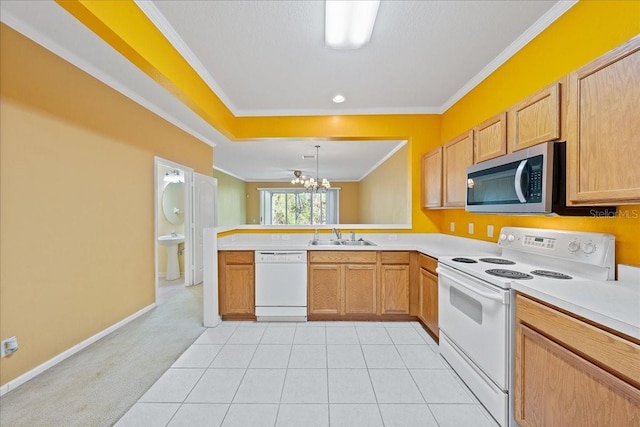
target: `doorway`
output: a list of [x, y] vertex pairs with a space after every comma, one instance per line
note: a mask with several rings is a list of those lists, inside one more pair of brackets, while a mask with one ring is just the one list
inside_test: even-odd
[[154, 201], [155, 223], [154, 231], [155, 261], [155, 287], [156, 303], [161, 303], [165, 300], [184, 290], [186, 286], [193, 284], [191, 264], [193, 256], [192, 242], [193, 214], [193, 169], [165, 159], [155, 157]]

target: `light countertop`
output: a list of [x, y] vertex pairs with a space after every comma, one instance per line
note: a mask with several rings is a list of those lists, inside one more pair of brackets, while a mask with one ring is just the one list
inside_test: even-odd
[[[621, 280], [604, 282], [581, 280], [559, 283], [551, 282], [533, 287], [528, 286], [526, 282], [513, 282], [512, 288], [525, 294], [632, 337], [640, 340], [640, 269], [631, 268], [629, 275], [620, 275]], [[238, 233], [217, 239], [217, 250], [236, 250], [255, 251], [259, 250], [278, 251], [364, 251], [416, 251], [435, 258], [446, 256], [469, 256], [498, 255], [500, 251], [496, 243], [489, 242], [437, 233], [378, 233], [374, 234], [356, 233], [356, 239], [362, 238], [377, 244], [373, 246], [310, 246], [309, 241], [313, 239], [313, 233], [274, 234], [264, 233]], [[321, 232], [320, 240], [329, 240], [333, 235]], [[343, 238], [350, 238], [350, 234], [343, 231]]]
[[514, 282], [512, 288], [518, 291], [543, 301], [587, 319], [640, 340], [640, 282], [635, 280], [609, 281], [603, 282], [574, 280], [576, 281], [564, 281], [560, 284], [551, 282], [531, 287], [524, 282]]
[[[437, 233], [364, 234], [356, 233], [356, 240], [361, 238], [373, 242], [376, 246], [309, 246], [309, 241], [313, 239], [313, 234], [275, 234], [243, 233], [224, 237], [218, 239], [218, 250], [245, 250], [294, 251], [298, 250], [313, 251], [325, 251], [330, 250], [345, 251], [416, 251], [435, 258], [446, 256], [485, 255], [499, 254], [499, 249], [495, 243]], [[325, 233], [320, 235], [320, 240], [328, 240], [333, 236]], [[343, 238], [350, 239], [349, 233], [343, 233]]]

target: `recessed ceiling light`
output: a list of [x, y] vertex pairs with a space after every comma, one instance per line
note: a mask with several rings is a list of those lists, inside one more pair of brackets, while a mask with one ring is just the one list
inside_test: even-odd
[[334, 103], [341, 103], [345, 101], [346, 99], [343, 95], [339, 94], [335, 95], [332, 99]]

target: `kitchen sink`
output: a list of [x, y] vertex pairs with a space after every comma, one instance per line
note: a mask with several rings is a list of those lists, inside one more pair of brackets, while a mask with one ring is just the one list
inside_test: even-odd
[[374, 243], [366, 240], [357, 240], [353, 241], [349, 240], [341, 241], [342, 245], [353, 246], [376, 246]]
[[342, 244], [341, 241], [333, 240], [311, 240], [308, 244], [315, 246], [338, 246]]
[[315, 246], [376, 246], [374, 243], [366, 240], [361, 239], [359, 240], [311, 240], [308, 245]]

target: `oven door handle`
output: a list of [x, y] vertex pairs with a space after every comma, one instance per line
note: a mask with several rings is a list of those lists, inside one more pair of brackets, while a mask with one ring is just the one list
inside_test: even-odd
[[453, 281], [456, 285], [468, 290], [469, 291], [482, 297], [491, 300], [501, 302], [502, 304], [506, 304], [505, 297], [501, 294], [497, 294], [481, 291], [466, 284], [447, 274], [441, 269], [435, 269], [438, 275], [446, 278]]
[[527, 159], [522, 160], [517, 169], [515, 175], [514, 183], [515, 187], [515, 191], [517, 196], [520, 203], [526, 203], [527, 199], [523, 192], [522, 185], [522, 176], [528, 161]]

